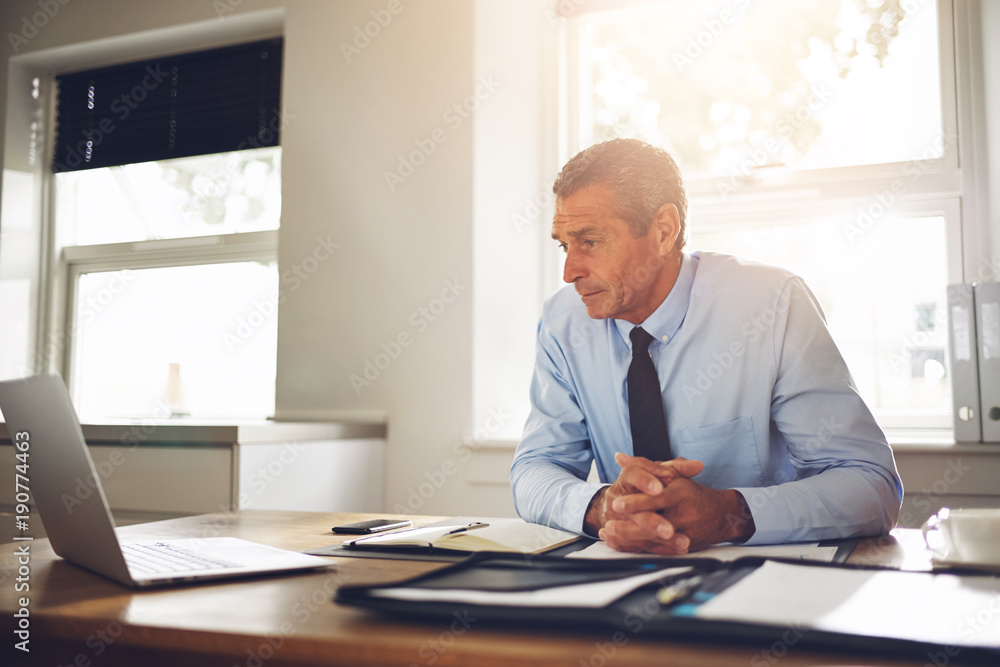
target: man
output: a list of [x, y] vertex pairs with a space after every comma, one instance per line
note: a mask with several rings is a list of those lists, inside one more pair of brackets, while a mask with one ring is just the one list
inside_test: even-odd
[[[510, 471], [517, 512], [526, 520], [602, 538], [615, 550], [681, 554], [721, 542], [764, 544], [881, 534], [894, 527], [903, 492], [888, 443], [854, 386], [848, 370], [827, 329], [820, 306], [801, 279], [784, 270], [714, 253], [683, 253], [687, 204], [679, 169], [668, 153], [637, 140], [617, 139], [585, 149], [566, 164], [553, 186], [557, 204], [551, 234], [565, 252], [564, 287], [546, 302], [538, 330], [538, 346], [531, 392], [532, 409]], [[585, 482], [594, 461], [602, 484]]]

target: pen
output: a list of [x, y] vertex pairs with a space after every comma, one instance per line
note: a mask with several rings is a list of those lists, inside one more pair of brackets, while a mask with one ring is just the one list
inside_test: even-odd
[[474, 530], [474, 529], [488, 527], [490, 524], [483, 522], [475, 522], [463, 527], [461, 527], [448, 532], [447, 534], [452, 534]]
[[684, 580], [662, 588], [657, 592], [656, 597], [657, 601], [662, 605], [669, 605], [685, 597], [691, 592], [702, 582], [702, 576], [694, 576]]

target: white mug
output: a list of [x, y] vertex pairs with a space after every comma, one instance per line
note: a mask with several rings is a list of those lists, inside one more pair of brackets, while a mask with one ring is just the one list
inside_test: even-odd
[[[976, 564], [1000, 564], [1000, 509], [956, 509], [942, 508], [937, 514], [930, 517], [922, 526], [924, 540], [935, 559]], [[937, 539], [933, 539], [931, 535], [937, 535]]]

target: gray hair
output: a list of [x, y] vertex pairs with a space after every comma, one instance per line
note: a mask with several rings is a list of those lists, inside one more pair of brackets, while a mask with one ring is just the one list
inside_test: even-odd
[[638, 238], [647, 234], [657, 211], [665, 204], [673, 204], [677, 209], [679, 217], [679, 231], [675, 249], [681, 250], [685, 243], [687, 200], [680, 171], [674, 158], [666, 151], [639, 140], [618, 138], [594, 145], [578, 153], [566, 163], [553, 185], [553, 192], [558, 199], [565, 198], [592, 184], [606, 185], [614, 193], [616, 214], [627, 222], [633, 237]]

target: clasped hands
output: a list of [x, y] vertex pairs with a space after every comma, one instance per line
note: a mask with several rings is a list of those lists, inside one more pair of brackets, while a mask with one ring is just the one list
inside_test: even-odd
[[597, 535], [615, 550], [627, 552], [646, 552], [664, 555], [677, 555], [699, 550], [718, 542], [745, 541], [754, 533], [753, 519], [743, 497], [738, 491], [713, 489], [690, 480], [704, 469], [703, 462], [679, 458], [663, 462], [617, 453], [615, 459], [622, 469], [617, 480], [611, 485], [603, 488], [590, 503], [585, 520], [585, 527], [588, 533]]

